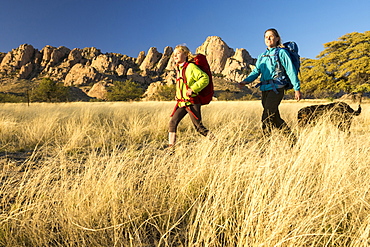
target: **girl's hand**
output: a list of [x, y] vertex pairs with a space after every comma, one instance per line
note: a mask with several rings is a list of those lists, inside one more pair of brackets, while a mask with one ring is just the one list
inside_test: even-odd
[[189, 98], [193, 93], [192, 89], [190, 88], [189, 88], [186, 93], [186, 94]]

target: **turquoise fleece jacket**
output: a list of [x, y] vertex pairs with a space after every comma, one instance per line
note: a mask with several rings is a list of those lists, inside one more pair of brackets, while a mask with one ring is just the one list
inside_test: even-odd
[[[250, 83], [257, 79], [261, 75], [260, 81], [266, 81], [273, 80], [275, 73], [275, 69], [276, 63], [274, 54], [277, 48], [270, 48], [272, 49], [267, 49], [264, 53], [260, 54], [257, 60], [255, 69], [249, 74], [247, 78], [242, 81]], [[285, 69], [286, 73], [290, 80], [292, 84], [295, 91], [300, 90], [300, 82], [297, 76], [297, 72], [291, 61], [290, 57], [287, 51], [283, 49], [279, 49], [279, 59], [282, 65]], [[269, 84], [261, 85], [260, 90], [265, 91], [272, 90], [272, 86]], [[284, 86], [275, 84], [278, 89]]]
[[[188, 85], [192, 90], [194, 92], [192, 96], [193, 97], [194, 97], [203, 89], [209, 84], [209, 79], [208, 75], [197, 66], [193, 63], [189, 63], [185, 71], [186, 80]], [[186, 94], [187, 89], [185, 84], [182, 78], [182, 74], [183, 66], [179, 65], [177, 71], [176, 96], [177, 99], [189, 99], [189, 98]], [[179, 102], [178, 105], [180, 107], [191, 104], [190, 102]]]

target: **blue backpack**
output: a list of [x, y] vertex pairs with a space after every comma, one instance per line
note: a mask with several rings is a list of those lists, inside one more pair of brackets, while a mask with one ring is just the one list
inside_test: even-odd
[[297, 77], [300, 70], [300, 56], [298, 53], [298, 45], [293, 41], [288, 41], [290, 42], [286, 42], [282, 45], [285, 47], [276, 49], [275, 55], [276, 65], [275, 70], [276, 74], [274, 80], [278, 81], [279, 84], [285, 85], [285, 89], [290, 89], [294, 88], [289, 78], [286, 73], [284, 68], [281, 64], [280, 60], [279, 59], [279, 51], [280, 49], [284, 49], [289, 52], [288, 53], [292, 62], [292, 63], [295, 68], [297, 72]]

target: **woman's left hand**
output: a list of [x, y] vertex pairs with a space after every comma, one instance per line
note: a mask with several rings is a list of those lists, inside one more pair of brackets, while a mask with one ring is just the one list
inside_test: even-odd
[[186, 93], [186, 94], [189, 98], [193, 93], [192, 89], [190, 88], [189, 88]]
[[243, 81], [238, 83], [237, 84], [240, 90], [241, 89], [246, 85], [246, 84], [247, 83]]
[[300, 91], [298, 90], [299, 91], [295, 91], [295, 99], [298, 101], [300, 101], [302, 96]]

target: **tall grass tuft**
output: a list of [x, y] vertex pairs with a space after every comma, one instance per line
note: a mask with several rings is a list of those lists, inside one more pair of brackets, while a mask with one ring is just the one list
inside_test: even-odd
[[9, 246], [365, 246], [369, 245], [370, 220], [369, 169], [368, 154], [370, 149], [368, 105], [363, 104], [363, 113], [354, 119], [350, 135], [342, 133], [325, 121], [314, 127], [298, 129], [295, 118], [297, 110], [308, 103], [282, 103], [281, 112], [299, 139], [294, 147], [279, 131], [266, 139], [260, 134], [260, 116], [262, 109], [259, 102], [247, 102], [214, 102], [202, 108], [204, 123], [216, 136], [216, 140], [209, 140], [197, 134], [187, 116], [181, 123], [174, 155], [169, 155], [165, 149], [169, 116], [173, 108], [172, 102], [33, 104], [29, 107], [18, 104], [4, 104], [1, 109], [0, 126], [1, 179], [0, 190], [0, 246]]

